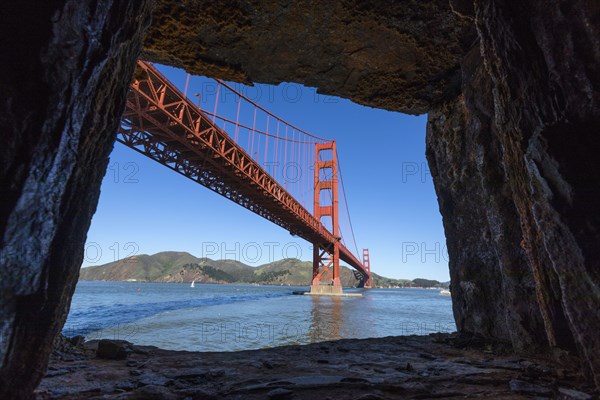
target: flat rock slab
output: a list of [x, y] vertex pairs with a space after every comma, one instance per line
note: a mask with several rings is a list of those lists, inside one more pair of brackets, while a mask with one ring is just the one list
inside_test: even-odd
[[132, 345], [132, 352], [125, 361], [94, 358], [96, 343], [86, 342], [84, 351], [78, 350], [77, 356], [66, 360], [52, 357], [49, 373], [43, 380], [35, 394], [39, 399], [230, 399], [415, 399], [461, 397], [483, 397], [508, 399], [547, 398], [596, 398], [597, 394], [592, 392], [573, 368], [555, 365], [548, 359], [527, 359], [509, 355], [493, 354], [486, 346], [481, 349], [465, 348], [464, 343], [454, 339], [452, 335], [436, 334], [428, 336], [408, 336], [371, 339], [350, 339], [299, 346], [289, 346], [251, 351], [212, 353], [172, 351], [152, 347]]

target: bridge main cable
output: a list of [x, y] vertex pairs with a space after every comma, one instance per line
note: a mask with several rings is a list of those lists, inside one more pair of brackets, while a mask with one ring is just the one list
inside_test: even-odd
[[260, 105], [255, 102], [220, 79], [216, 79], [220, 84], [239, 96], [249, 103], [281, 122], [297, 131], [302, 133], [319, 141], [326, 142], [330, 142], [331, 140], [319, 137], [315, 135], [305, 131], [295, 126], [279, 117]]

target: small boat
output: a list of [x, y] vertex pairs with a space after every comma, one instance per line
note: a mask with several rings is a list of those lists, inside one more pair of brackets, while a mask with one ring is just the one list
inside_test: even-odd
[[451, 295], [451, 292], [447, 290], [441, 290], [440, 293], [440, 295]]
[[195, 280], [193, 280], [190, 286], [192, 288], [196, 287], [195, 286]]

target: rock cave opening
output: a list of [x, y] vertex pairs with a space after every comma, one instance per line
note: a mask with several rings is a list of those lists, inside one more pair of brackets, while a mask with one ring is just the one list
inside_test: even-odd
[[[154, 345], [173, 350], [211, 351], [229, 349], [221, 340], [188, 341], [179, 333], [168, 332], [165, 327], [188, 326], [191, 313], [176, 322], [166, 314], [207, 304], [202, 297], [193, 297], [202, 291], [174, 293], [171, 306], [146, 307], [157, 288], [149, 286], [148, 282], [194, 283], [247, 283], [302, 287], [309, 283], [306, 273], [295, 269], [310, 268], [312, 244], [285, 231], [203, 187], [194, 179], [182, 174], [129, 143], [119, 133], [102, 183], [99, 202], [87, 236], [80, 282], [63, 331], [67, 336], [84, 335], [88, 339], [125, 339], [137, 344]], [[309, 158], [315, 143], [300, 140], [302, 130], [337, 140], [340, 163], [344, 165], [344, 182], [359, 238], [377, 238], [370, 247], [376, 279], [374, 287], [395, 288], [417, 285], [448, 289], [447, 250], [431, 176], [425, 157], [426, 115], [413, 116], [362, 106], [338, 97], [322, 95], [315, 89], [292, 83], [250, 86], [229, 82], [236, 91], [273, 113], [268, 116], [249, 102], [239, 103], [236, 95], [209, 78], [187, 76], [184, 70], [157, 65], [158, 69], [210, 117], [213, 113], [221, 128], [251, 154], [312, 213], [314, 162]], [[439, 312], [415, 309], [413, 313], [401, 312], [412, 307], [399, 299], [383, 299], [398, 310], [388, 316], [372, 314], [370, 329], [360, 328], [360, 322], [348, 323], [347, 337], [366, 337], [455, 331], [449, 297], [439, 299]], [[318, 317], [323, 329], [315, 321], [295, 326], [293, 314], [276, 318], [261, 317], [250, 307], [241, 305], [237, 314], [224, 322], [247, 327], [256, 323], [282, 331], [295, 330], [288, 341], [271, 335], [233, 347], [239, 349], [251, 349], [266, 345], [304, 343], [344, 336], [327, 332], [339, 328]], [[193, 318], [196, 330], [184, 328], [185, 335], [206, 336], [215, 325], [215, 315], [220, 314], [219, 307], [198, 314]], [[280, 269], [275, 273], [253, 281], [222, 265], [226, 260], [244, 266]], [[349, 210], [342, 205], [339, 226], [345, 242], [352, 242]], [[351, 288], [359, 283], [349, 269], [343, 269], [343, 287]], [[104, 288], [118, 307], [111, 307], [97, 292], [92, 303], [86, 297]], [[92, 281], [127, 281], [121, 292]], [[339, 313], [339, 306], [327, 303], [325, 314]], [[323, 191], [320, 204], [331, 204], [331, 194]], [[172, 322], [157, 330], [151, 328], [162, 318]], [[305, 312], [323, 314], [313, 303]], [[208, 268], [214, 268], [230, 272], [220, 276]], [[286, 259], [298, 261], [298, 265], [282, 265]], [[331, 230], [331, 218], [322, 221]], [[297, 151], [291, 146], [296, 142], [302, 143]], [[121, 124], [127, 125], [127, 110]], [[378, 207], [372, 207], [373, 199], [378, 199]], [[228, 303], [225, 297], [215, 303]], [[106, 304], [104, 311], [95, 304]]]

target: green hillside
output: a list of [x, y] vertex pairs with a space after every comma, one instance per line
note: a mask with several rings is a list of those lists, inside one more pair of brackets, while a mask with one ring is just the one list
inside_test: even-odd
[[[291, 258], [276, 261], [256, 267], [250, 266], [235, 260], [213, 260], [206, 258], [198, 258], [186, 252], [170, 252], [159, 253], [152, 255], [142, 255], [131, 257], [102, 265], [82, 268], [79, 279], [83, 281], [124, 281], [188, 283], [194, 281], [201, 283], [247, 283], [302, 286], [309, 285], [312, 277], [312, 263]], [[424, 283], [438, 283], [430, 286], [437, 286], [440, 282], [417, 279], [413, 281], [386, 278], [373, 273], [373, 281], [376, 287], [422, 287]], [[354, 287], [359, 285], [359, 277], [357, 272], [345, 267], [341, 267], [341, 279], [343, 287]]]

